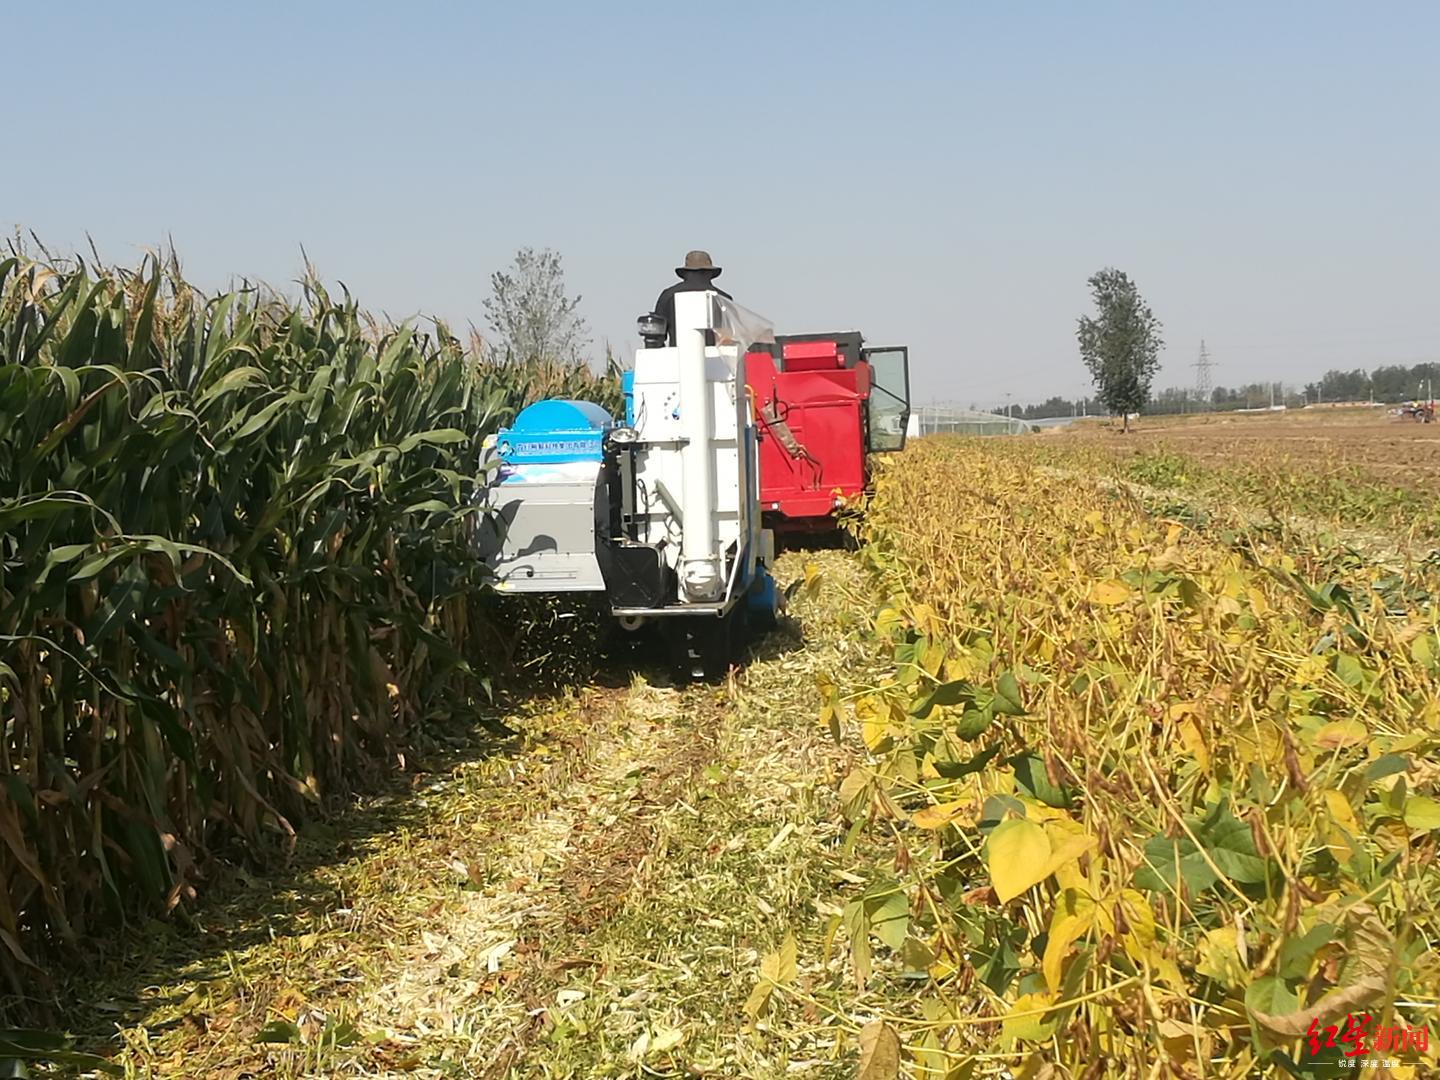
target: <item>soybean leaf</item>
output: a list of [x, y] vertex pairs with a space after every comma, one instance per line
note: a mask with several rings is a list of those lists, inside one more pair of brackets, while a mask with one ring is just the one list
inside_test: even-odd
[[985, 846], [985, 860], [997, 898], [1003, 903], [1015, 898], [1048, 876], [1051, 847], [1049, 838], [1041, 826], [1029, 820], [1012, 818], [1001, 823], [990, 833]]
[[1026, 712], [1018, 684], [1013, 672], [1007, 671], [1001, 674], [997, 680], [993, 706], [996, 712], [1013, 716], [1025, 716]]
[[1233, 815], [1227, 806], [1222, 806], [1222, 812], [1211, 822], [1207, 822], [1198, 832], [1215, 864], [1225, 876], [1236, 882], [1244, 884], [1257, 884], [1265, 881], [1268, 875], [1268, 861], [1257, 852], [1250, 826]]
[[893, 950], [897, 951], [902, 948], [909, 929], [909, 903], [905, 894], [897, 889], [871, 903], [867, 901], [867, 912], [869, 916], [871, 931]]
[[1320, 948], [1335, 939], [1336, 927], [1332, 924], [1321, 921], [1303, 935], [1287, 939], [1281, 947], [1277, 969], [1277, 973], [1282, 979], [1293, 980], [1303, 979], [1308, 975], [1313, 958]]
[[1042, 1042], [1047, 1040], [1054, 1034], [1059, 1022], [1059, 1014], [1045, 1011], [1045, 1007], [1051, 1003], [1052, 995], [1045, 993], [1032, 993], [1019, 996], [1011, 1008], [1011, 1015], [1002, 1020], [1002, 1038]]
[[919, 719], [926, 719], [936, 706], [951, 706], [976, 700], [977, 690], [972, 684], [964, 680], [953, 680], [939, 685], [915, 705], [910, 712]]
[[991, 795], [984, 801], [978, 826], [982, 835], [988, 835], [1005, 820], [1007, 813], [1023, 817], [1025, 812], [1024, 805], [1018, 800], [1010, 796], [1002, 795]]
[[1267, 976], [1252, 983], [1247, 989], [1245, 995], [1245, 1003], [1248, 1010], [1272, 1015], [1286, 1015], [1299, 1007], [1299, 1000], [1282, 979], [1276, 976]]
[[1412, 829], [1427, 831], [1440, 830], [1440, 802], [1428, 797], [1420, 796], [1412, 796], [1405, 801], [1403, 817], [1404, 824]]
[[1018, 785], [1036, 799], [1051, 807], [1064, 809], [1072, 806], [1072, 799], [1067, 791], [1051, 783], [1042, 759], [1032, 753], [1013, 757], [1010, 762]]
[[1207, 889], [1218, 880], [1197, 846], [1186, 834], [1174, 838], [1158, 835], [1145, 844], [1144, 852], [1146, 861], [1135, 873], [1134, 882], [1138, 888], [1156, 892], [1167, 892], [1179, 894], [1182, 882], [1192, 895]]
[[964, 741], [972, 741], [978, 738], [991, 728], [994, 721], [994, 711], [988, 707], [983, 709], [970, 708], [965, 710], [955, 728], [956, 735]]
[[1386, 754], [1370, 763], [1365, 772], [1365, 778], [1368, 783], [1399, 773], [1406, 772], [1410, 767], [1410, 759], [1402, 754]]
[[936, 761], [932, 763], [935, 770], [943, 779], [955, 779], [978, 772], [985, 768], [1000, 752], [1000, 746], [995, 745], [963, 762]]

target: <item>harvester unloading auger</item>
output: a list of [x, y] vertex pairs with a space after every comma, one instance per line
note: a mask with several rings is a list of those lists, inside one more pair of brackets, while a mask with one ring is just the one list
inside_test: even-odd
[[641, 318], [645, 341], [626, 380], [626, 415], [622, 423], [594, 403], [559, 400], [538, 401], [486, 442], [486, 514], [479, 536], [480, 551], [502, 593], [600, 593], [622, 629], [632, 631], [658, 623], [681, 675], [714, 678], [736, 659], [751, 629], [773, 626], [778, 596], [769, 570], [774, 558], [773, 537], [761, 524], [755, 416], [746, 384], [745, 357], [751, 346], [775, 340], [769, 322], [711, 290], [676, 294], [674, 346], [665, 346], [667, 328]]

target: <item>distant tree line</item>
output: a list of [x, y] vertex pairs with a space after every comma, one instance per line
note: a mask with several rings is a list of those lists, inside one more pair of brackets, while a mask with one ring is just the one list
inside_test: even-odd
[[[1050, 418], [1089, 415], [1105, 415], [1106, 411], [1103, 405], [1094, 397], [1070, 399], [1059, 396], [1053, 396], [1041, 403], [1020, 404], [1012, 403], [995, 405], [988, 410], [1000, 415], [1005, 415], [1008, 408], [1010, 416], [1030, 420]], [[978, 409], [978, 405], [971, 406]]]
[[[1192, 387], [1167, 387], [1151, 394], [1143, 411], [1152, 414], [1172, 414], [1207, 410], [1218, 411], [1285, 405], [1294, 409], [1309, 404], [1333, 402], [1369, 402], [1395, 404], [1423, 398], [1431, 392], [1427, 379], [1440, 392], [1440, 361], [1412, 365], [1383, 365], [1368, 371], [1361, 369], [1328, 371], [1318, 380], [1299, 387], [1290, 384], [1258, 382], [1233, 387], [1215, 386], [1207, 402], [1199, 402]], [[1010, 414], [1028, 420], [1106, 412], [1094, 397], [1071, 399], [1056, 395], [1040, 403], [1008, 404]], [[1006, 414], [1007, 404], [992, 406], [995, 413]]]
[[1358, 369], [1348, 371], [1332, 370], [1327, 372], [1318, 383], [1307, 384], [1304, 391], [1311, 401], [1368, 400], [1390, 403], [1397, 403], [1423, 397], [1432, 392], [1426, 382], [1440, 381], [1440, 362], [1411, 365], [1382, 365], [1368, 372]]

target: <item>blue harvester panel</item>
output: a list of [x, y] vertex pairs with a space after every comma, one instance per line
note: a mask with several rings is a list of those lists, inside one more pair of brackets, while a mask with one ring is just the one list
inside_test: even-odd
[[603, 436], [614, 424], [614, 420], [605, 409], [592, 403], [568, 400], [545, 400], [529, 406], [518, 415], [513, 426], [500, 432], [496, 448], [503, 461], [511, 465], [556, 463], [603, 460]]
[[621, 378], [621, 384], [625, 410], [625, 422], [627, 427], [634, 427], [634, 389], [635, 373], [633, 369], [622, 373]]

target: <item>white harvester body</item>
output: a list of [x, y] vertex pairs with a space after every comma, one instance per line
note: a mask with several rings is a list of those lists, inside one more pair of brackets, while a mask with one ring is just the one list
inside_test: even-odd
[[674, 343], [638, 349], [633, 370], [625, 376], [626, 418], [622, 424], [595, 406], [577, 402], [543, 401], [522, 412], [513, 426], [486, 441], [492, 474], [486, 489], [487, 516], [479, 545], [501, 591], [537, 593], [605, 591], [611, 611], [627, 627], [674, 616], [727, 618], [742, 603], [772, 621], [776, 594], [766, 567], [773, 563], [773, 539], [761, 526], [755, 417], [745, 381], [745, 357], [752, 345], [774, 340], [769, 322], [713, 291], [676, 293]]

